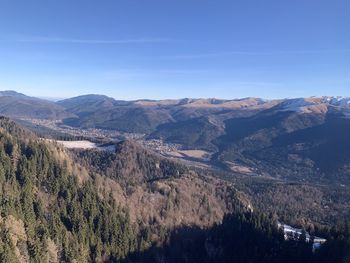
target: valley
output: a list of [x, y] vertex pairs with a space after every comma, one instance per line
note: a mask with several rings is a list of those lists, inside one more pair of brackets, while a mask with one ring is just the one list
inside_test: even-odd
[[[245, 175], [270, 177], [289, 181], [326, 183], [335, 182], [348, 186], [350, 171], [348, 164], [350, 159], [346, 159], [349, 153], [350, 143], [347, 135], [350, 125], [350, 120], [347, 116], [350, 108], [349, 98], [319, 97], [279, 100], [264, 100], [256, 98], [249, 98], [233, 100], [191, 99], [156, 101], [118, 101], [102, 95], [86, 95], [53, 103], [52, 110], [58, 108], [66, 113], [67, 118], [28, 118], [28, 112], [23, 111], [21, 116], [7, 112], [7, 116], [12, 116], [21, 123], [42, 136], [66, 140], [87, 140], [100, 143], [113, 143], [127, 139], [136, 141], [145, 147], [164, 156], [183, 160], [194, 165]], [[12, 96], [20, 101], [29, 99], [23, 95]], [[30, 98], [31, 104], [36, 105], [35, 98]]]
[[178, 0], [119, 1], [47, 0], [25, 1], [0, 1], [0, 263], [350, 263], [350, 15], [350, 1], [222, 1]]
[[[131, 102], [120, 102], [104, 96], [88, 95], [57, 103], [73, 109], [69, 114], [84, 115], [94, 114], [104, 108], [114, 111], [122, 107], [124, 112], [138, 105], [136, 115], [141, 114], [141, 109], [149, 114], [150, 109], [153, 115], [163, 111], [174, 112], [184, 111], [181, 118], [187, 121], [179, 120], [157, 126], [154, 131], [143, 133], [131, 132], [125, 125], [119, 126], [114, 124], [106, 128], [90, 124], [90, 126], [68, 125], [64, 119], [57, 120], [24, 118], [17, 121], [42, 137], [56, 140], [67, 148], [78, 151], [92, 149], [114, 151], [117, 144], [126, 141], [132, 141], [141, 147], [162, 157], [174, 160], [222, 180], [232, 183], [251, 201], [254, 207], [277, 214], [289, 223], [296, 225], [320, 224], [328, 226], [332, 222], [341, 222], [350, 217], [350, 208], [347, 202], [350, 198], [348, 194], [350, 178], [347, 174], [347, 160], [334, 159], [331, 149], [323, 147], [336, 147], [333, 151], [339, 151], [337, 140], [341, 140], [342, 144], [347, 145], [348, 119], [339, 113], [347, 111], [347, 104], [343, 99], [313, 98], [278, 101], [265, 101], [257, 99], [246, 99], [230, 101], [222, 101], [198, 100]], [[320, 164], [328, 163], [340, 170], [335, 174]], [[339, 134], [342, 128], [345, 134]], [[340, 166], [334, 160], [341, 161]], [[314, 193], [308, 197], [308, 192]], [[307, 144], [302, 142], [307, 140]]]
[[112, 130], [92, 128], [83, 129], [75, 127], [71, 127], [63, 124], [61, 120], [57, 120], [25, 119], [18, 119], [18, 122], [33, 130], [38, 131], [39, 135], [49, 138], [64, 139], [66, 140], [58, 140], [58, 142], [62, 143], [68, 148], [102, 148], [106, 145], [116, 143], [125, 140], [133, 140], [148, 149], [166, 157], [178, 159], [190, 164], [202, 167], [209, 167], [214, 168], [210, 162], [210, 157], [213, 153], [202, 150], [193, 149], [189, 150], [184, 147], [180, 144], [172, 143], [167, 143], [160, 139], [150, 139], [146, 138], [146, 134], [130, 133], [123, 132], [116, 130]]

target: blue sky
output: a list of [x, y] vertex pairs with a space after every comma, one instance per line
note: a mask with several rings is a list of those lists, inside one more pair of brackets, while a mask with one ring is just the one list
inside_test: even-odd
[[62, 0], [58, 1], [38, 0], [34, 1], [1, 0], [0, 5], [0, 90], [13, 89], [30, 95], [46, 97], [69, 97], [87, 93], [104, 94], [120, 99], [134, 99], [143, 98], [154, 99], [196, 97], [236, 98], [249, 96], [271, 98], [331, 95], [338, 96], [350, 96], [350, 1], [327, 0], [246, 0], [242, 1], [200, 0], [124, 0], [82, 1]]

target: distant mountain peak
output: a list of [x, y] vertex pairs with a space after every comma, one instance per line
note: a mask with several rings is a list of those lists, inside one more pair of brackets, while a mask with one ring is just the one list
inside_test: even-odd
[[88, 94], [84, 95], [81, 95], [76, 97], [65, 99], [66, 100], [105, 100], [109, 99], [110, 100], [114, 100], [114, 99], [105, 95], [97, 94]]
[[13, 90], [3, 90], [5, 91], [0, 91], [0, 96], [18, 97], [19, 98], [28, 98], [28, 96], [24, 94], [17, 92]]
[[113, 107], [117, 102], [115, 99], [104, 95], [94, 94], [86, 94], [88, 95], [83, 95], [63, 100], [57, 102], [58, 105], [62, 106], [67, 109], [72, 109], [72, 108], [81, 110], [82, 111], [95, 111], [101, 108], [106, 107]]

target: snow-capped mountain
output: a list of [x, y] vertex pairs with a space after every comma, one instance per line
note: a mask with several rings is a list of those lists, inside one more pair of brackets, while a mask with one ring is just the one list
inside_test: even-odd
[[338, 111], [343, 113], [348, 116], [350, 113], [350, 97], [311, 97], [307, 98], [303, 98], [289, 99], [284, 100], [276, 106], [279, 111], [288, 111], [302, 113], [327, 113], [330, 109]]

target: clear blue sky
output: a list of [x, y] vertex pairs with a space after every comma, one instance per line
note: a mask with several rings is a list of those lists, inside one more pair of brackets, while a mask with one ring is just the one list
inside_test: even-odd
[[251, 96], [269, 98], [333, 95], [350, 96], [350, 1], [326, 0], [244, 0], [240, 1], [202, 0], [108, 0], [95, 1], [61, 0], [57, 1], [41, 0], [32, 1], [2, 0], [0, 4], [0, 90], [13, 89], [30, 95], [58, 97], [66, 97], [90, 93], [105, 94], [120, 99], [131, 99], [144, 98], [155, 99], [189, 97], [203, 97], [234, 98]]

